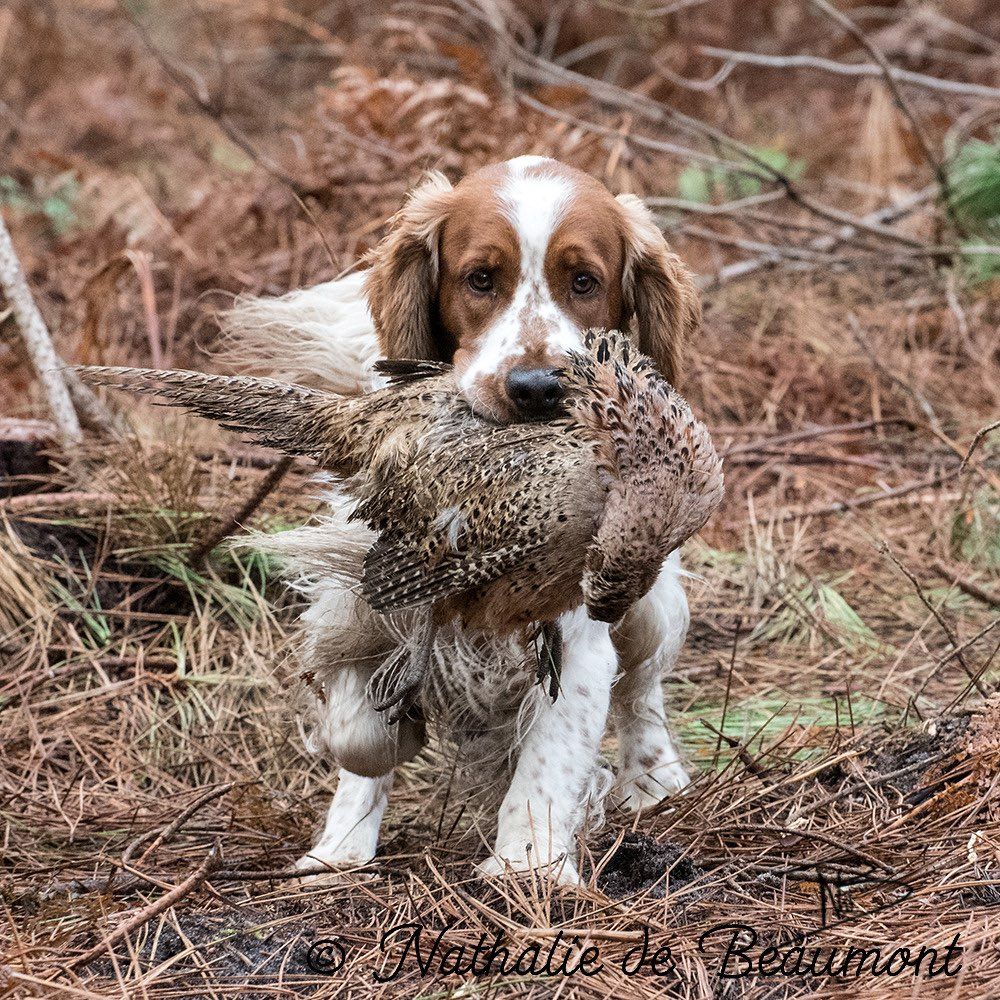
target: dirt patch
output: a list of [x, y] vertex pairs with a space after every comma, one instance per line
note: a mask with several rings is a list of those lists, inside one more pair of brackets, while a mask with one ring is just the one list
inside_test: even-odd
[[[187, 998], [213, 997], [212, 991], [205, 989], [201, 971], [209, 964], [214, 981], [241, 988], [240, 996], [251, 998], [273, 994], [273, 985], [280, 982], [294, 987], [299, 995], [310, 995], [319, 986], [316, 968], [310, 965], [310, 949], [317, 938], [317, 919], [305, 899], [299, 906], [286, 904], [261, 908], [250, 906], [229, 906], [210, 912], [179, 910], [174, 921], [148, 933], [144, 944], [137, 949], [138, 960], [146, 971], [170, 961], [176, 987], [183, 990]], [[94, 972], [103, 977], [114, 978], [110, 961], [94, 964]], [[255, 984], [272, 987], [268, 993], [254, 991]], [[130, 960], [127, 952], [117, 956], [122, 963]]]
[[[609, 860], [604, 863], [597, 880], [598, 887], [610, 897], [618, 899], [640, 894], [653, 898], [665, 898], [669, 889], [675, 890], [704, 877], [704, 871], [688, 857], [680, 846], [669, 842], [660, 843], [641, 832], [633, 831], [626, 834]], [[607, 841], [604, 846], [605, 852], [613, 841]], [[600, 856], [598, 847], [594, 856]]]
[[940, 763], [959, 748], [970, 725], [971, 715], [968, 711], [936, 720], [931, 726], [914, 733], [909, 732], [891, 736], [887, 742], [879, 747], [872, 759], [872, 769], [891, 787], [903, 794], [911, 794], [924, 784], [931, 771], [937, 770]]

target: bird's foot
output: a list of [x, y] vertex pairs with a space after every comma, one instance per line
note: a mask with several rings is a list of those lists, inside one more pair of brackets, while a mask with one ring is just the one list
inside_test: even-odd
[[400, 647], [381, 665], [371, 678], [368, 689], [371, 701], [377, 711], [386, 713], [385, 719], [389, 726], [402, 720], [417, 704], [419, 694], [430, 667], [433, 639], [433, 620], [431, 611], [427, 610], [421, 615], [416, 628], [416, 644], [414, 648]]
[[385, 713], [385, 720], [388, 725], [394, 724], [404, 718], [415, 705], [424, 679], [424, 671], [419, 664], [415, 665], [408, 649], [400, 648], [374, 674], [369, 683], [369, 697], [376, 711]]
[[561, 680], [563, 644], [561, 627], [558, 622], [544, 622], [539, 627], [535, 637], [536, 667], [536, 681], [543, 686], [547, 685], [550, 699], [554, 703], [559, 696]]

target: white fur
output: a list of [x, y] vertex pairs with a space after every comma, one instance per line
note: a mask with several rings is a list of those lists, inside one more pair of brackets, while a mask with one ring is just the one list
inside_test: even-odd
[[366, 864], [374, 858], [377, 848], [379, 831], [393, 781], [392, 773], [375, 778], [360, 777], [342, 768], [339, 776], [338, 785], [323, 828], [314, 847], [296, 863], [300, 869], [311, 869], [322, 865], [333, 869]]
[[[561, 697], [552, 705], [534, 689], [524, 703], [525, 724], [514, 774], [500, 811], [495, 851], [482, 870], [493, 873], [539, 865], [563, 880], [576, 880], [575, 838], [588, 812], [599, 812], [606, 781], [596, 758], [611, 706], [618, 733], [620, 764], [615, 794], [620, 805], [640, 809], [683, 787], [688, 780], [666, 728], [660, 675], [675, 661], [689, 621], [678, 556], [670, 557], [652, 590], [614, 630], [590, 620], [581, 609], [562, 618], [565, 642]], [[381, 641], [352, 590], [349, 569], [371, 541], [367, 528], [347, 521], [342, 500], [331, 498], [331, 515], [325, 527], [300, 529], [293, 544], [303, 575], [298, 586], [313, 604], [304, 617], [309, 641], [324, 648], [343, 645], [344, 675], [325, 687], [315, 740], [338, 762], [385, 775], [365, 778], [342, 768], [337, 791], [315, 847], [299, 864], [355, 865], [372, 859], [396, 761], [416, 752], [405, 733], [392, 734], [363, 697], [364, 684], [372, 669], [371, 643]], [[371, 387], [378, 347], [360, 273], [277, 298], [242, 301], [228, 319], [238, 345], [231, 355], [251, 367], [351, 394]], [[580, 345], [580, 336], [550, 297], [542, 268], [548, 242], [573, 189], [557, 176], [537, 172], [544, 158], [522, 157], [510, 162], [504, 196], [523, 247], [521, 282], [514, 301], [489, 334], [466, 379], [494, 369], [518, 350], [518, 311], [530, 304], [543, 322], [556, 352]], [[330, 538], [341, 538], [341, 552], [330, 553]]]
[[543, 328], [546, 349], [553, 357], [582, 346], [581, 331], [553, 300], [544, 269], [546, 254], [550, 240], [573, 194], [573, 187], [564, 177], [537, 170], [550, 162], [544, 158], [526, 156], [508, 162], [508, 176], [499, 193], [504, 211], [518, 238], [521, 257], [519, 279], [510, 303], [484, 334], [476, 355], [462, 376], [461, 387], [470, 400], [475, 400], [477, 384], [486, 376], [498, 371], [526, 350], [521, 338], [527, 316], [536, 329]]
[[609, 709], [611, 688], [617, 669], [617, 658], [607, 625], [590, 619], [582, 607], [563, 616], [564, 658], [559, 697], [541, 707], [524, 739], [511, 785], [500, 807], [495, 852], [479, 869], [485, 874], [501, 874], [508, 866], [514, 870], [537, 869], [551, 872], [559, 881], [572, 882], [578, 879], [574, 858], [576, 834], [586, 818], [587, 808], [599, 809], [605, 788], [592, 797], [591, 788]]
[[621, 676], [613, 691], [613, 707], [619, 745], [619, 767], [613, 798], [619, 808], [635, 811], [654, 805], [667, 795], [679, 791], [690, 782], [672, 741], [666, 720], [661, 679], [674, 667], [684, 641], [689, 623], [688, 605], [681, 581], [683, 574], [678, 551], [667, 559], [656, 582], [649, 592], [629, 613], [616, 631], [622, 641], [617, 644], [623, 651]]
[[373, 383], [372, 365], [379, 355], [372, 320], [363, 286], [366, 272], [361, 271], [275, 298], [240, 298], [226, 315], [224, 325], [229, 338], [225, 353], [230, 361], [244, 372], [260, 373], [307, 385], [319, 385], [339, 393], [351, 395], [365, 391]]

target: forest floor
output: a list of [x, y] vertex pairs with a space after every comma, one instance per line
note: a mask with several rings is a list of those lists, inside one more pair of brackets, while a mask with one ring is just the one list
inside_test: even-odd
[[[0, 793], [0, 991], [47, 997], [843, 997], [1000, 995], [1000, 699], [1000, 436], [984, 430], [1000, 411], [997, 283], [932, 249], [947, 241], [949, 220], [926, 189], [935, 179], [910, 124], [880, 81], [736, 71], [722, 91], [679, 89], [638, 61], [595, 66], [555, 29], [537, 43], [543, 66], [577, 64], [586, 77], [560, 76], [497, 44], [471, 2], [442, 27], [415, 4], [351, 15], [334, 4], [205, 2], [167, 13], [156, 3], [88, 1], [70, 5], [19, 3], [0, 13], [0, 204], [62, 356], [74, 362], [213, 368], [218, 312], [239, 292], [275, 294], [341, 273], [375, 243], [409, 187], [431, 166], [452, 175], [519, 153], [551, 154], [589, 170], [612, 188], [653, 198], [671, 241], [703, 281], [706, 327], [689, 349], [682, 390], [712, 429], [726, 463], [727, 501], [685, 553], [692, 618], [687, 648], [666, 686], [668, 711], [695, 779], [689, 791], [639, 818], [612, 813], [584, 845], [584, 888], [477, 878], [490, 832], [448, 784], [444, 750], [432, 749], [400, 770], [375, 864], [324, 887], [300, 886], [286, 871], [308, 845], [334, 787], [330, 767], [305, 753], [290, 690], [297, 604], [267, 560], [220, 553], [194, 569], [186, 557], [206, 529], [252, 491], [276, 460], [206, 425], [128, 403], [137, 436], [121, 444], [94, 440], [76, 461], [12, 443], [45, 409], [0, 302], [0, 474]], [[412, 921], [453, 947], [499, 934], [514, 955], [535, 944], [543, 958], [475, 975], [417, 961], [380, 935]], [[736, 139], [777, 173], [749, 177], [670, 151], [679, 143], [729, 161], [736, 147], [652, 115], [645, 93]], [[690, 56], [690, 40], [732, 46], [732, 36], [695, 8], [656, 42], [683, 76], [709, 78], [713, 66]], [[975, 32], [953, 33], [968, 81], [996, 84], [1000, 30], [1000, 14], [984, 4]], [[262, 504], [253, 524], [273, 531], [303, 521], [318, 505], [303, 461]], [[747, 9], [781, 52], [835, 30], [814, 17], [804, 26]], [[911, 97], [936, 142], [970, 116], [919, 91]], [[731, 923], [754, 929], [753, 960], [774, 945], [764, 973], [735, 956], [719, 977]], [[927, 27], [901, 7], [886, 25], [920, 71], [953, 76], [903, 44]], [[552, 947], [551, 971], [569, 948], [595, 947], [588, 974], [536, 975]], [[881, 964], [853, 975], [846, 949], [879, 949]], [[603, 35], [647, 30], [609, 5]], [[910, 203], [911, 209], [875, 220], [882, 205]]]

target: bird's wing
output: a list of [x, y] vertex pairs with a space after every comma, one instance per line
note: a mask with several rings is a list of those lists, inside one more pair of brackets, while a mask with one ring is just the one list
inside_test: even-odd
[[246, 434], [257, 443], [296, 455], [303, 455], [322, 460], [327, 457], [340, 423], [336, 418], [351, 402], [330, 393], [265, 378], [215, 375], [186, 371], [161, 371], [141, 368], [80, 366], [75, 369], [83, 381], [91, 385], [112, 387], [160, 397], [169, 405], [218, 421], [224, 428]]
[[[382, 534], [365, 561], [362, 591], [376, 611], [415, 607], [487, 585], [516, 569], [522, 562], [543, 549], [566, 507], [566, 499], [547, 501], [550, 490], [565, 485], [567, 470], [586, 467], [587, 445], [576, 448], [558, 427], [533, 425], [480, 425], [438, 440], [400, 480], [381, 479], [357, 507], [354, 515]], [[580, 504], [574, 504], [568, 516], [578, 517]]]
[[384, 613], [425, 606], [456, 594], [466, 592], [490, 583], [509, 572], [542, 547], [540, 542], [513, 544], [491, 551], [458, 551], [436, 556], [428, 545], [426, 536], [408, 535], [389, 540], [379, 540], [369, 551], [365, 560], [362, 581], [362, 594], [374, 610]]

